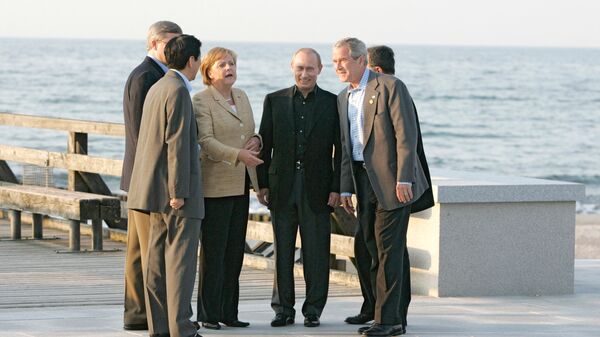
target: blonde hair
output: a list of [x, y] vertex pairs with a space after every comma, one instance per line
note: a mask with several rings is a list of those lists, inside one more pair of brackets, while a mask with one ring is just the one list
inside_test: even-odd
[[231, 56], [233, 58], [234, 64], [237, 64], [237, 54], [233, 51], [229, 49], [221, 47], [215, 47], [210, 49], [206, 55], [202, 58], [201, 65], [201, 70], [202, 80], [204, 84], [208, 86], [212, 84], [212, 80], [210, 78], [208, 74], [211, 67], [219, 60], [223, 58], [227, 55]]

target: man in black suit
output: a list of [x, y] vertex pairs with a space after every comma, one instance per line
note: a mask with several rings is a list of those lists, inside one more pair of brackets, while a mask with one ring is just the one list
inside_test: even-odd
[[[121, 189], [128, 192], [129, 188], [142, 116], [143, 104], [149, 89], [168, 71], [164, 50], [166, 43], [171, 39], [182, 34], [182, 30], [177, 24], [167, 21], [159, 21], [149, 27], [147, 39], [147, 47], [148, 53], [143, 62], [132, 71], [127, 80], [124, 91], [123, 105], [125, 128], [125, 141], [126, 145], [121, 178]], [[144, 274], [146, 270], [146, 263], [145, 259], [147, 250], [150, 214], [130, 209], [128, 213], [128, 223], [127, 250], [125, 268], [124, 330], [148, 330], [145, 300]]]
[[[364, 300], [359, 315], [347, 317], [345, 321], [350, 324], [364, 324], [373, 319], [375, 308], [375, 290], [373, 286], [374, 280], [371, 279], [371, 270], [377, 270], [378, 266], [378, 261], [372, 261], [366, 246], [363, 233], [358, 230], [355, 237], [355, 252], [356, 264], [361, 285], [361, 289]], [[374, 72], [387, 74], [393, 76], [395, 73], [395, 63], [393, 50], [387, 46], [382, 45], [368, 48], [368, 68]], [[416, 108], [412, 102], [414, 109], [418, 133], [417, 146], [417, 154], [430, 187], [424, 192], [422, 196], [411, 205], [411, 213], [418, 212], [431, 207], [434, 205], [433, 196], [431, 188], [431, 180], [428, 166], [423, 148], [422, 140], [419, 122]], [[404, 325], [406, 325], [407, 312], [411, 299], [410, 268], [408, 249], [405, 247], [403, 258], [403, 272], [402, 287], [400, 303], [400, 314], [403, 319]], [[369, 327], [364, 327], [359, 329], [361, 333]]]
[[339, 205], [339, 172], [341, 158], [338, 116], [335, 95], [322, 89], [315, 84], [322, 67], [320, 56], [314, 49], [302, 48], [295, 53], [291, 65], [295, 78], [296, 85], [266, 95], [260, 129], [263, 141], [262, 158], [265, 163], [257, 167], [260, 190], [258, 196], [261, 203], [268, 205], [271, 211], [275, 240], [276, 269], [272, 301], [271, 305], [276, 314], [270, 325], [275, 327], [293, 324], [295, 316], [294, 304], [295, 300], [293, 271], [296, 234], [299, 226], [302, 245], [302, 257], [306, 287], [306, 298], [302, 308], [305, 326], [314, 327], [320, 324], [319, 318], [326, 303], [329, 279], [330, 215], [333, 206]]

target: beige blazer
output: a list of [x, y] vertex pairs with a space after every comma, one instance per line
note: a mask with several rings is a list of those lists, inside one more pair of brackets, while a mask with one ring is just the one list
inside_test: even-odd
[[203, 185], [205, 197], [220, 197], [241, 195], [245, 194], [245, 173], [248, 172], [253, 188], [258, 191], [258, 181], [255, 168], [248, 168], [241, 162], [237, 161], [238, 153], [252, 136], [257, 136], [252, 109], [245, 91], [232, 87], [232, 95], [237, 111], [236, 113], [222, 95], [214, 87], [210, 86], [204, 90], [194, 95], [193, 100], [193, 105], [198, 127], [198, 140], [201, 147], [200, 157], [203, 176]]
[[[203, 219], [204, 213], [200, 167], [198, 158], [199, 154], [197, 142], [197, 129], [194, 117], [190, 96], [181, 76], [171, 70], [155, 84], [149, 90], [144, 103], [139, 135], [128, 197], [128, 208], [159, 213], [173, 213], [178, 216]], [[172, 210], [169, 204], [171, 198], [185, 198], [185, 205], [179, 210]]]
[[[420, 197], [429, 186], [417, 153], [418, 131], [415, 111], [411, 96], [403, 82], [392, 76], [378, 74], [370, 71], [368, 83], [366, 87], [363, 105], [364, 109], [364, 124], [363, 135], [365, 142], [365, 146], [363, 150], [364, 162], [368, 176], [380, 206], [386, 210], [391, 210], [411, 204]], [[348, 92], [346, 87], [338, 96], [338, 107], [340, 119], [342, 154], [340, 192], [355, 192], [355, 187], [352, 160], [352, 147], [350, 138], [348, 112]], [[412, 182], [413, 198], [409, 203], [402, 203], [396, 198], [395, 189], [397, 182]]]

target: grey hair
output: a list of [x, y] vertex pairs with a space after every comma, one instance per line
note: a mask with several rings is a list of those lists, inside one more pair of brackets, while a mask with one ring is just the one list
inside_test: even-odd
[[176, 23], [169, 21], [159, 21], [154, 23], [149, 27], [147, 37], [147, 50], [151, 49], [152, 42], [164, 38], [166, 34], [171, 33], [178, 34], [182, 34], [182, 30]]
[[312, 48], [300, 48], [293, 54], [292, 61], [291, 60], [292, 64], [296, 56], [297, 55], [301, 52], [307, 53], [311, 53], [315, 55], [317, 59], [319, 67], [320, 66], [322, 65], [321, 58], [320, 54], [314, 49]]
[[348, 37], [340, 40], [335, 43], [333, 47], [336, 48], [346, 47], [350, 50], [350, 55], [353, 59], [357, 59], [361, 56], [365, 56], [365, 63], [366, 65], [368, 52], [365, 43], [358, 39], [353, 37]]

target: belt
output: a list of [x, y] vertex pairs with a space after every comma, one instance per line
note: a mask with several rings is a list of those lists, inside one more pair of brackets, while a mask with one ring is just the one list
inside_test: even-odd
[[295, 168], [296, 170], [300, 170], [304, 169], [304, 162], [300, 160], [299, 160], [295, 162]]

